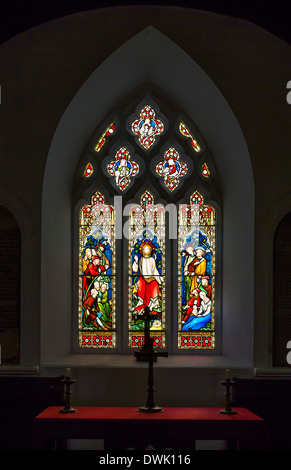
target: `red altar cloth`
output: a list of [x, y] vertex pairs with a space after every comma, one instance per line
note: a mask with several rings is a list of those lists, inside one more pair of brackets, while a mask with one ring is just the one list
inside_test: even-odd
[[219, 414], [220, 407], [199, 407], [195, 408], [189, 407], [165, 407], [163, 412], [157, 413], [147, 413], [139, 412], [137, 407], [76, 407], [77, 413], [59, 413], [60, 407], [53, 406], [48, 408], [38, 415], [34, 420], [68, 420], [72, 421], [89, 420], [121, 420], [125, 421], [138, 420], [150, 420], [175, 421], [179, 420], [188, 421], [210, 421], [214, 422], [221, 421], [230, 421], [234, 422], [251, 421], [263, 422], [263, 419], [259, 417], [247, 409], [243, 408], [236, 408], [238, 414], [232, 415]]
[[157, 443], [157, 448], [161, 448], [166, 443], [171, 443], [171, 448], [183, 449], [194, 448], [196, 439], [207, 440], [223, 440], [234, 442], [255, 442], [256, 439], [263, 443], [264, 448], [267, 441], [267, 433], [264, 420], [245, 408], [236, 408], [237, 414], [229, 415], [219, 413], [220, 407], [165, 407], [162, 412], [154, 413], [146, 413], [138, 411], [138, 407], [74, 407], [78, 410], [74, 413], [60, 413], [60, 407], [53, 406], [46, 409], [34, 418], [34, 428], [36, 448], [46, 448], [45, 440], [51, 439], [55, 442], [68, 439], [104, 439], [106, 449], [125, 448], [121, 446], [132, 446], [143, 449], [143, 445]]

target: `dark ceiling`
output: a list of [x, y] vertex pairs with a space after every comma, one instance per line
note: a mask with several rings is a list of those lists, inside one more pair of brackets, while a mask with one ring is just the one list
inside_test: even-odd
[[177, 6], [210, 11], [240, 19], [247, 20], [263, 28], [290, 44], [291, 39], [290, 14], [288, 7], [288, 1], [274, 0], [272, 2], [256, 0], [250, 1], [196, 0], [165, 0], [147, 1], [138, 0], [134, 1], [124, 0], [120, 2], [112, 0], [77, 0], [73, 1], [63, 0], [56, 1], [28, 0], [13, 0], [9, 1], [5, 0], [0, 3], [0, 43], [4, 42], [10, 38], [26, 30], [51, 20], [79, 12], [114, 6], [143, 4], [148, 5]]

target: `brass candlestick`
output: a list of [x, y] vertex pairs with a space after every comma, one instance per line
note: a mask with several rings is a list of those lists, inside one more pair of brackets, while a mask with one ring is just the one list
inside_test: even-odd
[[67, 375], [62, 381], [64, 383], [65, 387], [65, 407], [62, 409], [58, 411], [61, 413], [68, 413], [77, 412], [77, 410], [71, 407], [71, 393], [72, 395], [71, 389], [71, 385], [75, 383], [77, 381], [76, 380]]
[[219, 413], [224, 414], [232, 415], [237, 413], [235, 410], [231, 409], [230, 402], [230, 392], [231, 386], [235, 383], [230, 378], [226, 378], [226, 379], [220, 382], [223, 386], [224, 385], [226, 390], [224, 396], [225, 394], [225, 408], [219, 411]]

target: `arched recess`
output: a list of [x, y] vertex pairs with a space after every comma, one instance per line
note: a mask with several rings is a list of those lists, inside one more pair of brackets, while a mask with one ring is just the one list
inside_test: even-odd
[[38, 315], [39, 309], [39, 296], [35, 289], [39, 274], [37, 269], [31, 270], [31, 264], [40, 250], [36, 240], [36, 233], [34, 223], [30, 213], [25, 204], [18, 196], [5, 188], [0, 188], [0, 206], [2, 206], [11, 214], [19, 228], [21, 241], [20, 258], [18, 261], [18, 266], [20, 274], [20, 303], [19, 307], [20, 313], [20, 322], [19, 326], [20, 332], [20, 366], [35, 366], [40, 353], [39, 344], [39, 319]]
[[[257, 283], [257, 292], [255, 309], [257, 313], [255, 320], [255, 335], [260, 336], [260, 341], [255, 344], [255, 357], [256, 371], [257, 375], [264, 374], [274, 367], [277, 367], [278, 374], [280, 366], [276, 366], [273, 361], [273, 335], [274, 295], [274, 244], [276, 231], [280, 224], [290, 211], [291, 205], [291, 193], [289, 192], [274, 203], [267, 213], [263, 216], [261, 221], [258, 225], [257, 234], [258, 243], [256, 248], [258, 259], [263, 260], [260, 269], [261, 274], [259, 283]], [[286, 357], [289, 350], [286, 349]], [[286, 343], [282, 347], [286, 347]]]
[[[41, 361], [43, 365], [58, 363], [71, 355], [72, 289], [72, 210], [71, 195], [74, 173], [82, 152], [97, 124], [120, 100], [138, 86], [145, 82], [162, 89], [177, 102], [205, 137], [216, 164], [223, 188], [222, 307], [223, 322], [222, 329], [222, 356], [245, 366], [252, 366], [253, 354], [253, 247], [254, 225], [254, 187], [252, 170], [247, 147], [240, 127], [228, 104], [215, 85], [195, 61], [173, 42], [152, 27], [147, 27], [112, 54], [87, 80], [66, 109], [54, 135], [48, 157], [44, 176], [42, 210], [42, 263], [41, 286]], [[120, 80], [116, 79], [116, 69]], [[245, 290], [249, 293], [246, 299]], [[99, 358], [95, 355], [96, 364]]]
[[273, 260], [273, 314], [272, 337], [272, 365], [275, 367], [290, 367], [287, 361], [287, 354], [286, 347], [291, 339], [291, 320], [290, 303], [291, 293], [290, 289], [291, 267], [291, 210], [283, 218], [278, 225], [274, 233]]
[[20, 291], [21, 255], [21, 235], [18, 224], [11, 212], [2, 205], [0, 205], [0, 262], [1, 270], [0, 299], [0, 356], [1, 364], [20, 364]]

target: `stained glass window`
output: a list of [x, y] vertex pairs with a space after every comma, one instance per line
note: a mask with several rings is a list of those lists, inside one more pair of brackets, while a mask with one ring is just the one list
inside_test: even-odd
[[170, 147], [164, 154], [164, 160], [159, 162], [156, 167], [156, 173], [163, 178], [164, 183], [171, 192], [179, 185], [180, 178], [186, 175], [188, 171], [188, 165], [184, 162], [179, 160], [180, 156], [178, 152], [174, 147]]
[[[82, 157], [82, 180], [80, 186], [80, 197], [94, 185], [98, 189], [87, 204], [83, 205], [79, 213], [79, 274], [78, 323], [79, 348], [105, 349], [113, 353], [119, 351], [128, 353], [144, 344], [144, 308], [148, 307], [151, 315], [150, 332], [155, 348], [165, 348], [171, 353], [185, 354], [185, 350], [204, 349], [213, 350], [215, 346], [215, 316], [218, 310], [215, 304], [216, 210], [204, 202], [204, 189], [207, 184], [207, 195], [217, 202], [219, 184], [211, 156], [198, 129], [188, 119], [177, 115], [175, 106], [161, 100], [161, 93], [146, 94], [139, 104], [123, 100], [90, 139]], [[107, 196], [114, 200], [114, 206], [108, 203]], [[116, 286], [115, 271], [121, 284]], [[118, 240], [118, 256], [116, 256], [116, 240]], [[129, 308], [124, 312], [124, 300]], [[122, 200], [117, 204], [116, 195]]]
[[161, 120], [156, 118], [156, 113], [154, 109], [148, 104], [141, 109], [139, 119], [133, 120], [131, 127], [133, 134], [137, 135], [140, 145], [147, 151], [154, 143], [157, 136], [161, 134], [164, 130], [164, 124]]
[[179, 125], [179, 130], [182, 135], [190, 139], [191, 145], [195, 151], [196, 152], [200, 152], [201, 149], [197, 141], [193, 136], [189, 130], [184, 123], [184, 122], [181, 121]]
[[115, 317], [115, 242], [114, 219], [114, 208], [106, 204], [103, 196], [98, 190], [91, 199], [91, 204], [85, 205], [80, 209], [79, 234], [79, 347], [114, 348], [116, 344]]
[[204, 197], [196, 190], [191, 196], [189, 205], [181, 205], [179, 209], [178, 263], [178, 348], [183, 349], [213, 349], [215, 345], [214, 320], [215, 277], [216, 223], [216, 213], [214, 208], [208, 205], [204, 205]]
[[95, 147], [95, 151], [98, 152], [99, 152], [104, 145], [108, 136], [112, 135], [115, 129], [115, 124], [113, 121], [106, 129], [102, 134], [97, 143]]
[[165, 347], [165, 221], [164, 206], [154, 204], [154, 197], [148, 190], [141, 197], [140, 204], [135, 205], [131, 208], [129, 228], [129, 347], [135, 347], [143, 345], [144, 335], [144, 323], [142, 316], [144, 307], [149, 307], [152, 318], [150, 326], [150, 333], [154, 340], [154, 347]]
[[206, 178], [209, 178], [210, 176], [210, 172], [207, 164], [205, 163], [204, 162], [201, 168], [202, 175]]
[[138, 163], [132, 160], [129, 152], [127, 148], [122, 145], [118, 150], [115, 155], [115, 160], [111, 161], [107, 164], [107, 168], [108, 174], [114, 177], [116, 186], [123, 191], [129, 186], [131, 182], [131, 178], [137, 175], [139, 171], [139, 167]]
[[84, 171], [83, 176], [84, 178], [88, 178], [88, 177], [92, 176], [93, 172], [93, 165], [89, 162], [86, 166], [86, 167]]

